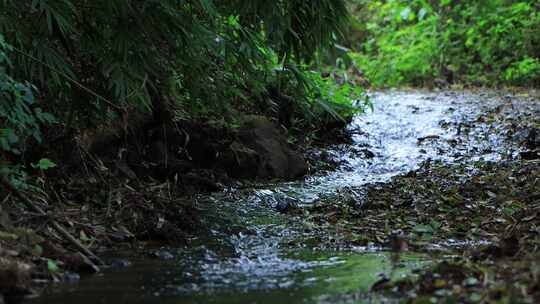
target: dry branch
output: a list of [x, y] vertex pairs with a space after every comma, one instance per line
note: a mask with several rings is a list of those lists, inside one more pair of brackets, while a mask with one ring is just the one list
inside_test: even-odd
[[[51, 219], [50, 223], [55, 230], [68, 241], [77, 248], [90, 265], [97, 270], [99, 269], [95, 263], [99, 265], [104, 265], [104, 262], [97, 256], [85, 246], [82, 244], [66, 230], [55, 220]], [[13, 186], [12, 184], [6, 176], [2, 176], [1, 179], [2, 185], [9, 191], [19, 198], [26, 204], [28, 208], [37, 213], [44, 216], [48, 216], [46, 212], [38, 206], [33, 203], [29, 198]]]

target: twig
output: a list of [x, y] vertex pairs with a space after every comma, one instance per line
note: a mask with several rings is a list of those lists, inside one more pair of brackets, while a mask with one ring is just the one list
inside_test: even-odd
[[[99, 265], [104, 265], [104, 262], [86, 247], [82, 244], [58, 223], [56, 220], [52, 219], [51, 224], [54, 229], [76, 247], [80, 251], [83, 256], [83, 258], [86, 257], [88, 262], [97, 270], [100, 269], [91, 261], [93, 260]], [[6, 176], [2, 176], [1, 181], [2, 185], [9, 191], [19, 198], [32, 210], [43, 216], [47, 216], [47, 213], [45, 211], [35, 204], [21, 192], [13, 186]]]

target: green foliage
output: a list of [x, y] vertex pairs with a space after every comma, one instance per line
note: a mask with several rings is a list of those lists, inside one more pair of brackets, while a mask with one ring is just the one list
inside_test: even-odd
[[307, 77], [310, 84], [308, 87], [310, 90], [307, 96], [314, 101], [312, 113], [315, 118], [324, 118], [326, 113], [332, 116], [331, 119], [338, 119], [347, 120], [351, 119], [353, 115], [364, 111], [366, 107], [372, 106], [362, 87], [353, 85], [347, 82], [338, 83], [336, 79], [329, 75], [325, 76], [321, 73], [313, 71], [309, 71]]
[[[55, 121], [54, 117], [50, 114], [44, 111], [38, 106], [33, 93], [35, 89], [32, 85], [26, 82], [22, 83], [15, 80], [7, 73], [11, 63], [8, 58], [7, 54], [12, 51], [11, 46], [5, 42], [2, 35], [0, 35], [0, 151], [0, 175], [8, 175], [16, 187], [28, 187], [28, 175], [21, 163], [15, 161], [14, 157], [20, 157], [25, 151], [29, 142], [33, 141], [38, 143], [42, 142], [41, 124], [49, 124]], [[50, 168], [52, 163], [46, 161], [38, 163], [39, 168]]]
[[57, 263], [54, 261], [50, 259], [47, 259], [47, 267], [48, 271], [52, 274], [56, 274], [56, 273], [60, 272], [60, 269]]
[[[0, 30], [16, 49], [12, 57], [17, 77], [35, 83], [47, 93], [58, 116], [72, 123], [92, 126], [115, 117], [119, 109], [157, 109], [164, 103], [175, 110], [180, 119], [196, 116], [220, 115], [235, 103], [248, 100], [264, 91], [267, 81], [273, 77], [272, 65], [275, 56], [285, 66], [290, 62], [309, 62], [326, 47], [333, 45], [348, 21], [345, 1], [327, 0], [310, 1], [292, 0], [266, 1], [212, 0], [166, 1], [106, 0], [87, 1], [79, 0], [40, 0], [32, 1], [6, 0], [0, 2]], [[90, 90], [104, 97], [98, 99]]]
[[44, 158], [42, 159], [40, 159], [36, 164], [32, 164], [32, 167], [36, 168], [42, 171], [48, 170], [48, 169], [56, 167], [56, 164], [52, 161], [50, 159]]
[[332, 125], [344, 125], [356, 114], [361, 113], [372, 106], [363, 88], [350, 82], [347, 71], [338, 64], [323, 72], [312, 68], [308, 65], [291, 64], [284, 67], [278, 64], [274, 70], [277, 76], [267, 81], [273, 86], [279, 87], [281, 92], [291, 97], [294, 102], [294, 122], [292, 127], [302, 131], [322, 129], [328, 128]]
[[397, 85], [405, 82], [409, 82], [417, 84], [436, 76], [435, 64], [439, 47], [436, 38], [436, 20], [433, 16], [429, 16], [427, 10], [423, 8], [418, 9], [410, 6], [407, 2], [391, 1], [384, 3], [376, 1], [370, 4], [368, 9], [377, 13], [368, 23], [366, 27], [370, 35], [377, 35], [365, 45], [365, 53], [355, 53], [351, 54], [357, 65], [366, 72], [368, 78], [376, 85]]
[[[320, 0], [314, 1], [292, 0], [261, 1], [219, 0], [114, 0], [1, 0], [0, 5], [0, 94], [0, 145], [2, 173], [8, 172], [16, 186], [28, 185], [28, 167], [44, 171], [56, 165], [45, 158], [36, 164], [34, 159], [26, 159], [24, 153], [30, 143], [42, 142], [42, 127], [58, 119], [64, 130], [99, 129], [115, 124], [129, 122], [132, 114], [136, 118], [153, 116], [156, 122], [175, 120], [199, 120], [214, 121], [231, 126], [238, 123], [244, 113], [269, 113], [257, 103], [269, 95], [268, 89], [272, 86], [293, 97], [294, 124], [286, 127], [321, 129], [332, 121], [347, 120], [360, 110], [352, 105], [355, 98], [360, 106], [366, 102], [362, 91], [345, 83], [338, 84], [332, 79], [311, 71], [313, 62], [326, 55], [326, 50], [333, 47], [350, 19], [344, 0]], [[39, 103], [34, 96], [39, 91]]]
[[28, 83], [24, 83], [18, 82], [8, 75], [6, 69], [11, 64], [6, 54], [11, 48], [3, 39], [2, 35], [0, 35], [0, 120], [2, 127], [0, 130], [0, 147], [3, 151], [15, 154], [20, 154], [24, 151], [25, 143], [28, 139], [32, 138], [38, 142], [42, 141], [40, 126], [41, 123], [49, 123], [54, 121], [54, 117], [48, 113], [44, 112], [40, 107], [34, 106], [35, 102], [33, 93], [34, 87]]
[[376, 86], [391, 86], [408, 84], [422, 85], [437, 79], [442, 79], [452, 82], [462, 82], [479, 84], [504, 83], [519, 85], [533, 85], [540, 81], [536, 65], [540, 57], [538, 45], [540, 45], [540, 4], [535, 1], [440, 1], [410, 0], [368, 1], [358, 0], [353, 2], [362, 8], [358, 14], [357, 27], [356, 31], [362, 32], [362, 38], [354, 43], [359, 52], [352, 55], [356, 63]]
[[527, 57], [520, 61], [512, 63], [505, 71], [504, 75], [504, 79], [510, 82], [519, 84], [520, 83], [529, 82], [540, 77], [540, 59]]

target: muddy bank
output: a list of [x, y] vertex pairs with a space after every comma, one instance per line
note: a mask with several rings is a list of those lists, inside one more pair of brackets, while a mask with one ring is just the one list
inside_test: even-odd
[[[210, 233], [210, 228], [205, 225], [197, 199], [198, 194], [219, 191], [232, 187], [240, 187], [269, 179], [288, 180], [300, 178], [311, 171], [336, 167], [317, 154], [308, 151], [309, 142], [302, 146], [290, 144], [283, 129], [278, 124], [263, 116], [245, 116], [241, 125], [233, 129], [199, 122], [154, 126], [145, 125], [125, 131], [81, 135], [48, 148], [46, 156], [61, 165], [37, 173], [44, 191], [34, 188], [25, 189], [20, 192], [29, 199], [31, 204], [45, 212], [28, 211], [28, 206], [12, 191], [3, 192], [1, 197], [0, 244], [0, 293], [10, 303], [38, 293], [41, 287], [49, 282], [78, 281], [80, 276], [111, 267], [110, 260], [103, 264], [86, 256], [51, 224], [56, 223], [75, 238], [77, 242], [100, 256], [102, 252], [124, 248], [158, 248], [162, 246], [190, 247], [193, 239]], [[244, 228], [227, 225], [225, 219], [220, 228], [230, 235]], [[156, 258], [161, 259], [165, 255], [157, 254]], [[331, 143], [328, 139], [322, 145]]]

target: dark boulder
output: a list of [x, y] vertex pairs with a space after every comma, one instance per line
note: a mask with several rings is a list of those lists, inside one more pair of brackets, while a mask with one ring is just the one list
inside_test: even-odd
[[236, 178], [247, 179], [256, 179], [258, 172], [258, 168], [260, 161], [258, 153], [254, 150], [247, 147], [237, 141], [233, 141], [230, 145], [227, 151], [223, 155], [222, 160], [224, 164], [226, 170], [229, 176]]
[[241, 178], [279, 178], [292, 179], [302, 176], [307, 173], [308, 167], [307, 163], [302, 155], [298, 152], [290, 148], [286, 140], [285, 136], [280, 133], [278, 127], [266, 118], [261, 116], [248, 116], [238, 133], [238, 140], [232, 143], [229, 150], [224, 156], [225, 167], [231, 176]]

